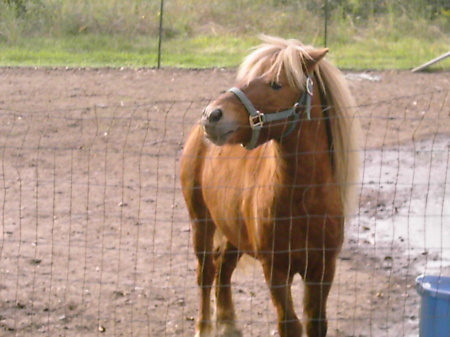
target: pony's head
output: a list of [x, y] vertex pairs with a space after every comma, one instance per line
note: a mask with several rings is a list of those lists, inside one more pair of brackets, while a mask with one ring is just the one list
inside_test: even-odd
[[238, 84], [207, 106], [203, 112], [201, 121], [207, 138], [217, 145], [223, 145], [227, 143], [242, 144], [247, 148], [251, 149], [270, 139], [282, 138], [292, 131], [294, 122], [300, 118], [305, 118], [299, 115], [310, 107], [312, 93], [310, 73], [314, 70], [315, 66], [327, 53], [329, 49], [316, 49], [302, 44], [296, 40], [288, 40], [272, 37], [262, 36], [263, 44], [258, 47], [244, 60], [239, 69], [237, 77]]

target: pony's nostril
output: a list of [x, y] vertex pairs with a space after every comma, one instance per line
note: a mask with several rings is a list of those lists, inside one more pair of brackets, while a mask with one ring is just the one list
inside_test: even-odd
[[212, 123], [216, 123], [221, 119], [223, 114], [221, 109], [215, 109], [210, 113], [208, 117], [208, 121]]

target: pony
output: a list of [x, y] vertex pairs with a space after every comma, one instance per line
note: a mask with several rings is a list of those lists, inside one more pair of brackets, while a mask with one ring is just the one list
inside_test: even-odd
[[[231, 290], [231, 276], [242, 255], [246, 254], [260, 261], [277, 315], [278, 329], [280, 337], [301, 337], [304, 325], [308, 337], [327, 336], [326, 304], [335, 272], [337, 258], [343, 243], [345, 220], [352, 211], [358, 179], [359, 162], [357, 145], [359, 129], [354, 102], [341, 72], [324, 58], [329, 49], [307, 46], [296, 40], [261, 35], [262, 43], [248, 55], [238, 69], [236, 86], [222, 94], [205, 108], [198, 124], [193, 127], [185, 143], [180, 164], [180, 176], [183, 194], [191, 221], [193, 244], [197, 261], [197, 281], [200, 291], [200, 311], [196, 326], [196, 337], [221, 336], [243, 336], [237, 325]], [[304, 281], [303, 322], [295, 313], [291, 290], [292, 279], [298, 273]], [[216, 300], [215, 325], [211, 317], [211, 292], [214, 282]], [[214, 236], [223, 238], [215, 241]]]

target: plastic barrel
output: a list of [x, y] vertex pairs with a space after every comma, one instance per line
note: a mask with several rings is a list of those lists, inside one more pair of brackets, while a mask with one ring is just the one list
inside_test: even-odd
[[416, 279], [416, 288], [421, 297], [420, 320], [420, 337], [450, 337], [450, 277], [422, 275]]

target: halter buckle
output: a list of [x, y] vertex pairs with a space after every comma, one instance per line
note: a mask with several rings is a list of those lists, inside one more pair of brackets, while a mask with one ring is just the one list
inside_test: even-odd
[[262, 127], [264, 123], [264, 114], [257, 111], [257, 114], [249, 116], [249, 122], [252, 129], [253, 129], [256, 127]]
[[309, 95], [309, 96], [313, 96], [313, 82], [311, 77], [309, 76], [308, 75], [306, 82], [306, 90]]

